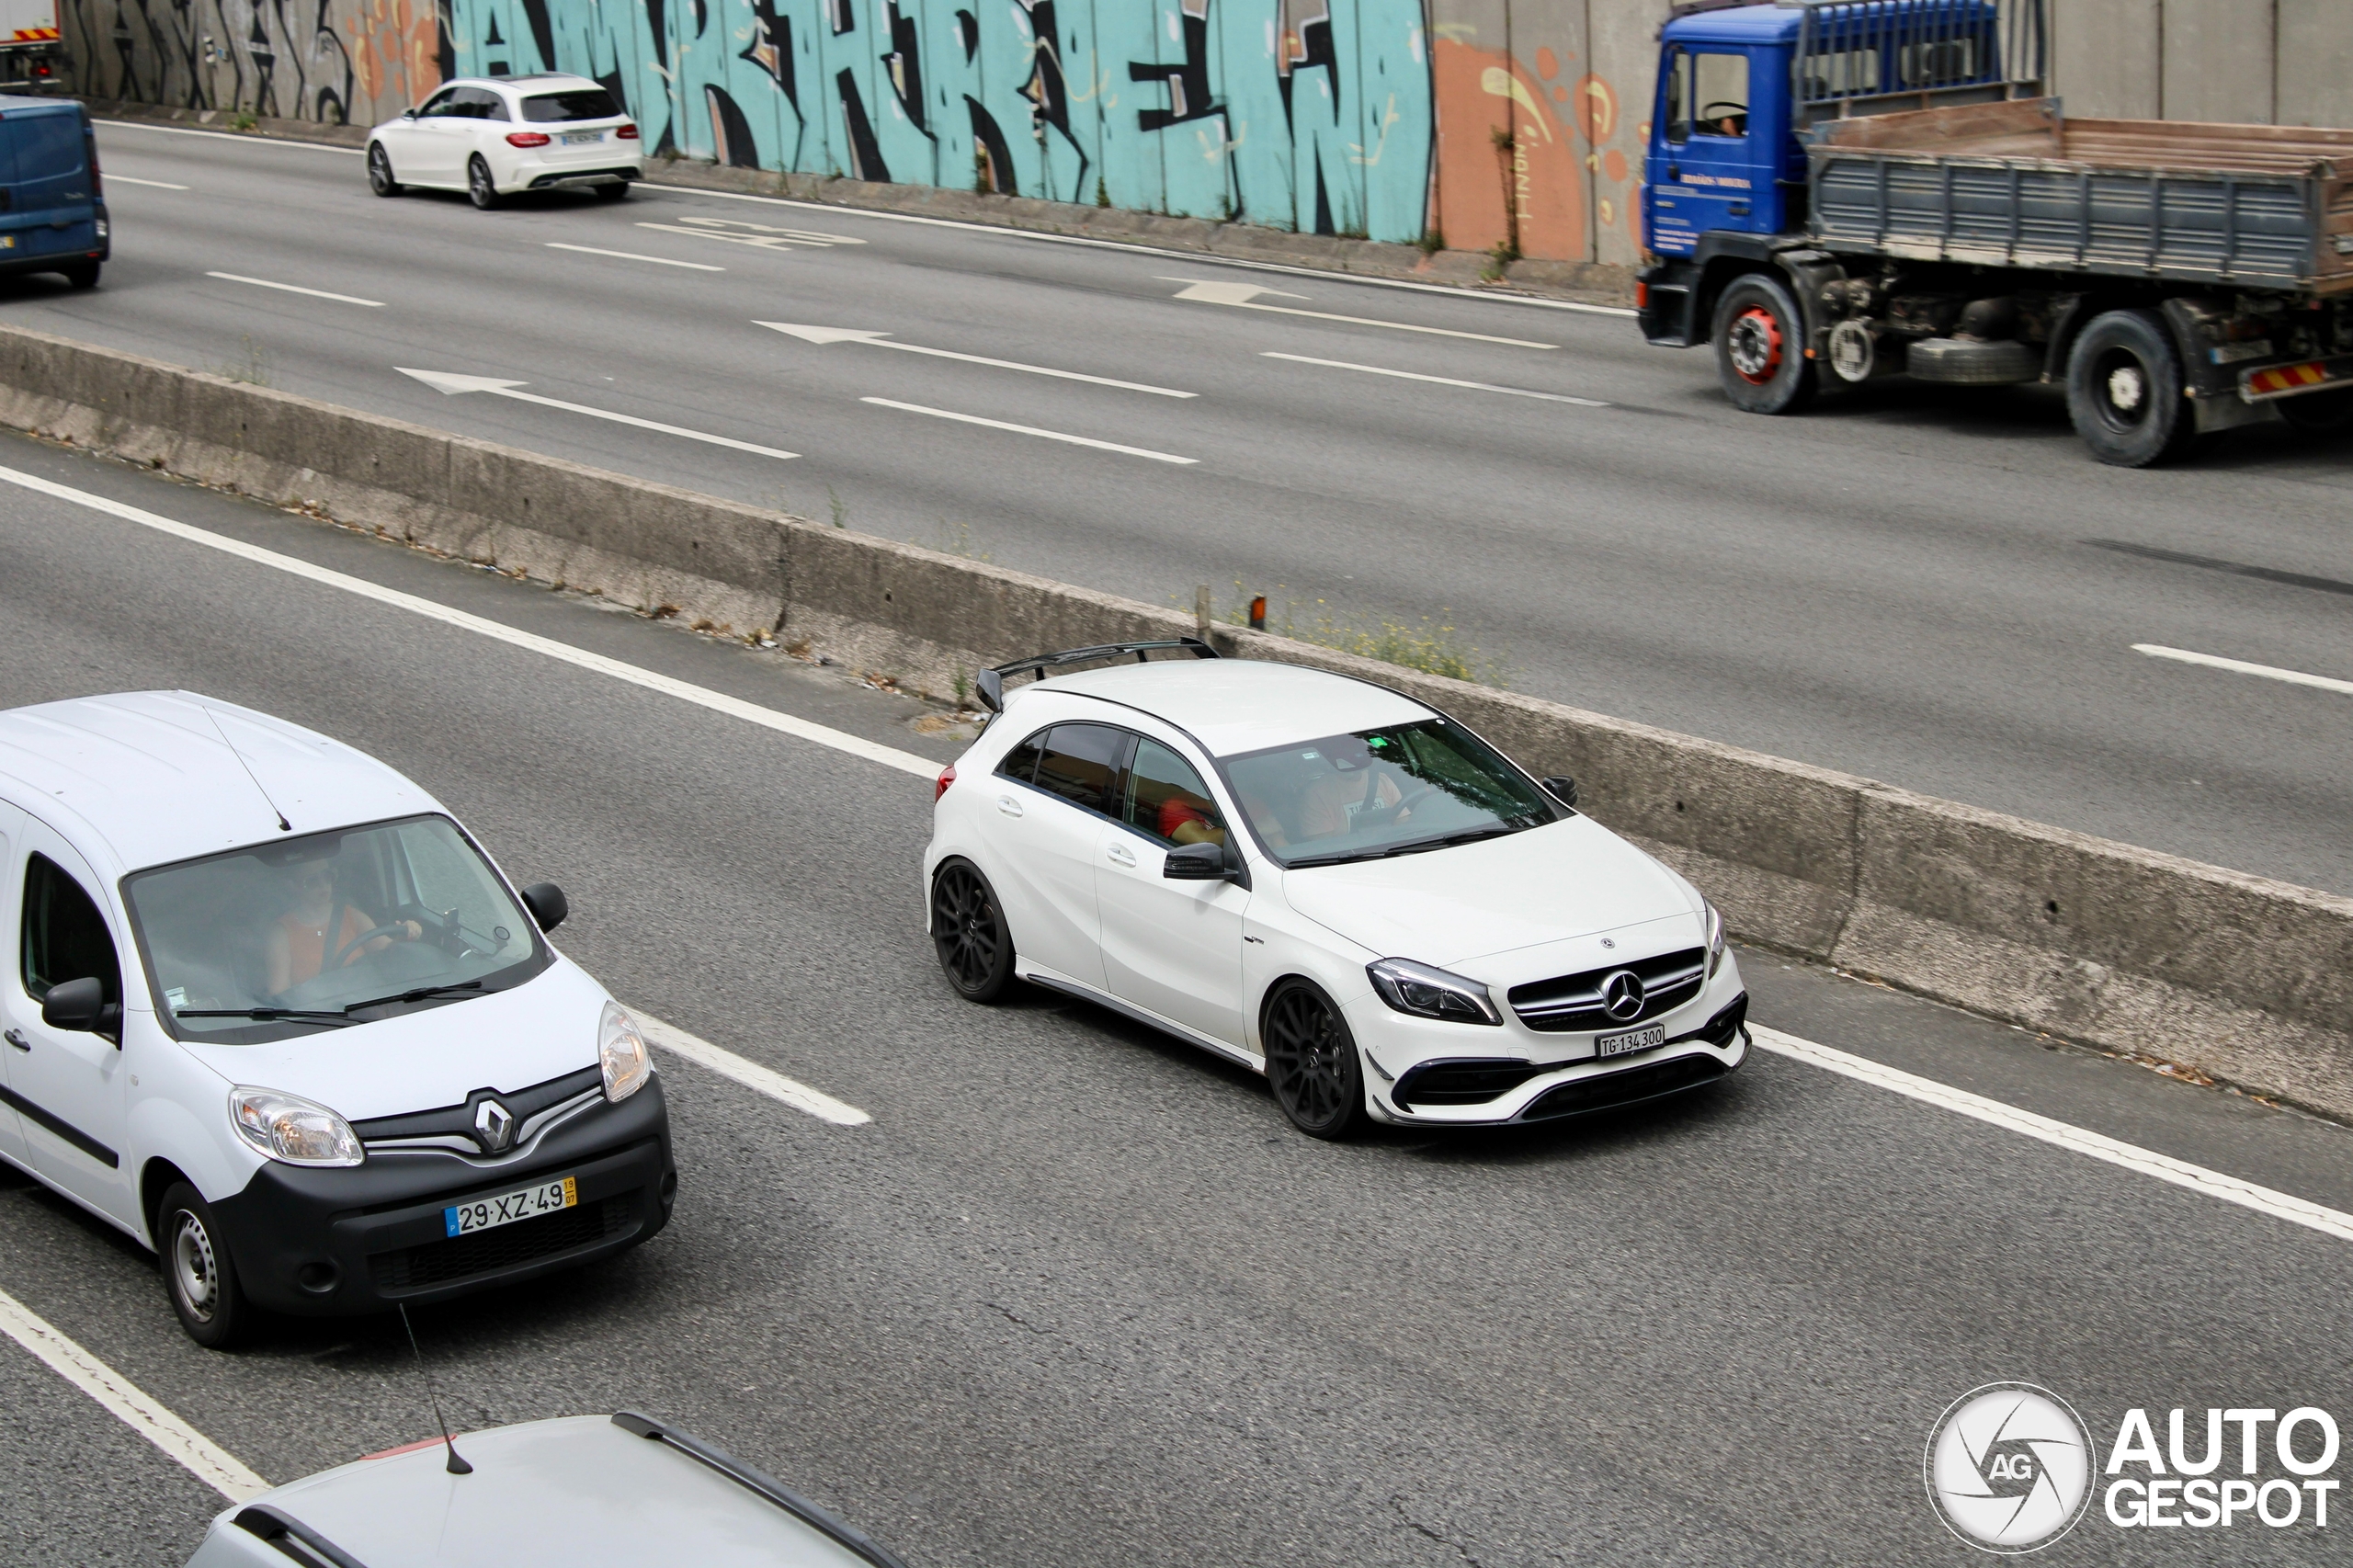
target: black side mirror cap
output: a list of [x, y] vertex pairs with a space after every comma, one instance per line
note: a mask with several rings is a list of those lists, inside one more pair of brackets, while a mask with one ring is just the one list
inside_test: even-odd
[[106, 1001], [102, 979], [92, 975], [52, 984], [42, 1002], [42, 1021], [50, 1028], [67, 1032], [93, 1032], [119, 1047], [121, 1008], [119, 1004]]
[[1550, 776], [1540, 780], [1544, 789], [1557, 799], [1563, 805], [1574, 808], [1578, 804], [1578, 789], [1574, 778], [1565, 776]]
[[1163, 875], [1165, 879], [1184, 880], [1221, 880], [1227, 872], [1223, 846], [1214, 843], [1201, 842], [1181, 846], [1167, 852], [1164, 859]]
[[552, 932], [568, 916], [568, 902], [563, 891], [553, 883], [542, 882], [521, 889], [520, 895], [526, 908], [543, 933]]
[[994, 668], [981, 670], [974, 678], [974, 690], [981, 703], [992, 713], [1001, 713], [1003, 710], [1003, 676]]

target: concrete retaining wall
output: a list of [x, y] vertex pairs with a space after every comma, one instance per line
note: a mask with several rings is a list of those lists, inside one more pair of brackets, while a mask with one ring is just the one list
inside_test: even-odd
[[[1228, 653], [1307, 664], [1381, 681], [1458, 715], [1538, 772], [1574, 774], [1595, 817], [1660, 854], [1711, 893], [1742, 937], [2008, 1021], [2100, 1047], [2155, 1056], [2339, 1116], [2353, 1117], [2353, 900], [2140, 849], [1539, 699], [1387, 666], [1279, 637], [1220, 627], [1212, 634]], [[1194, 631], [1191, 618], [1173, 610], [27, 331], [0, 328], [0, 421], [445, 551], [746, 631], [760, 628], [938, 693], [981, 666], [1041, 650]]]

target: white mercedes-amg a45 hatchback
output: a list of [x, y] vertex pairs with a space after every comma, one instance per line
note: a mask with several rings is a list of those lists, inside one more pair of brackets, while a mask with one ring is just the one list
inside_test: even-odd
[[[1574, 810], [1572, 780], [1533, 778], [1456, 720], [1382, 686], [1297, 665], [1222, 659], [1189, 639], [1054, 653], [983, 672], [978, 688], [995, 714], [976, 744], [939, 778], [925, 872], [929, 929], [949, 982], [969, 1000], [995, 1002], [1019, 979], [1092, 1000], [1264, 1073], [1288, 1118], [1312, 1136], [1343, 1138], [1372, 1121], [1420, 1126], [1521, 1123], [1635, 1102], [1720, 1079], [1745, 1059], [1745, 994], [1717, 911], [1680, 875]], [[1086, 663], [1096, 666], [1006, 689], [1006, 678]]]

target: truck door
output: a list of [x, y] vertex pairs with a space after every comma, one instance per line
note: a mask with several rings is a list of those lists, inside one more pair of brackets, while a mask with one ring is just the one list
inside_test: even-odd
[[1663, 60], [1657, 127], [1647, 169], [1651, 247], [1661, 254], [1690, 254], [1699, 235], [1712, 230], [1767, 232], [1770, 220], [1770, 157], [1759, 158], [1750, 130], [1750, 55], [1728, 45], [1673, 44]]

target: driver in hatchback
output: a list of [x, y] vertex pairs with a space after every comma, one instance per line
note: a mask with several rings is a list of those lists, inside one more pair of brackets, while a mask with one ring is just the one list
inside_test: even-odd
[[268, 994], [277, 995], [334, 966], [345, 967], [364, 954], [384, 951], [395, 940], [415, 941], [424, 935], [420, 923], [407, 919], [381, 931], [358, 907], [338, 897], [335, 868], [330, 860], [315, 859], [293, 864], [287, 875], [291, 907], [267, 931]]

